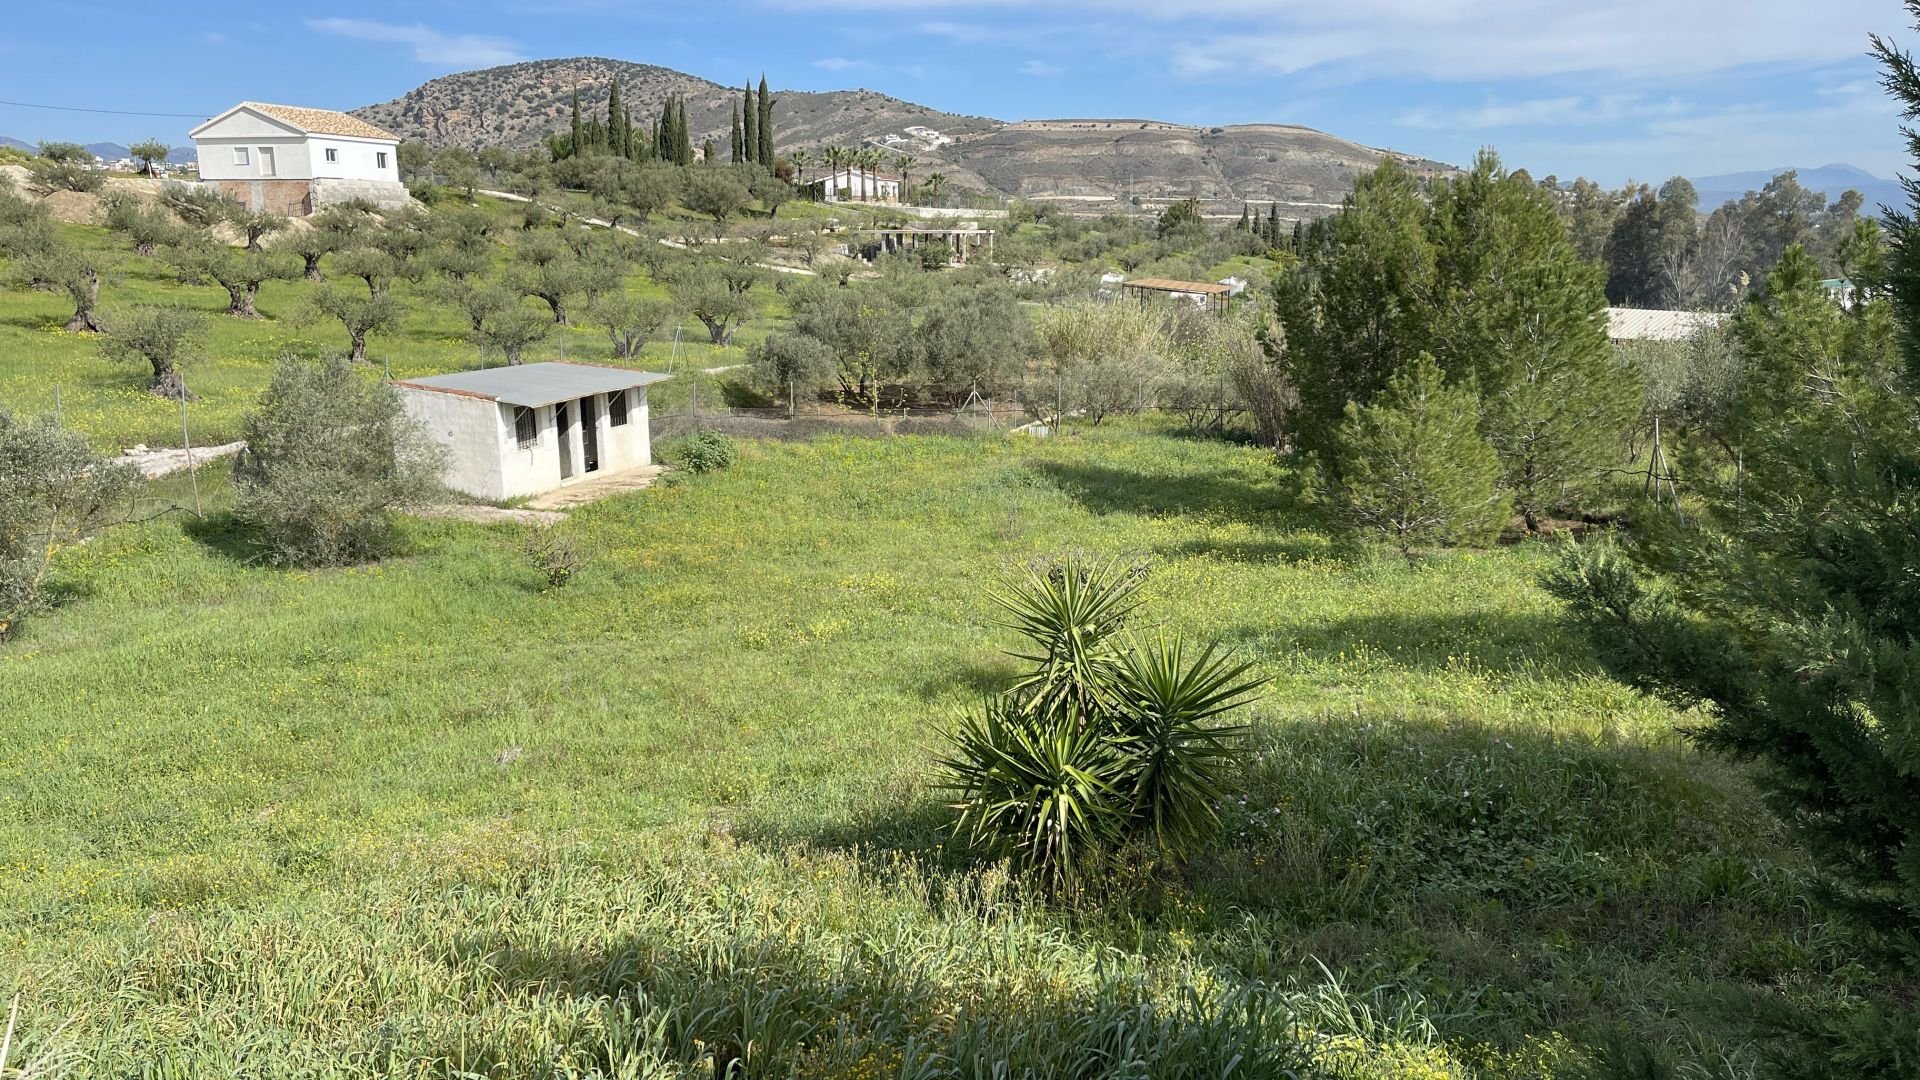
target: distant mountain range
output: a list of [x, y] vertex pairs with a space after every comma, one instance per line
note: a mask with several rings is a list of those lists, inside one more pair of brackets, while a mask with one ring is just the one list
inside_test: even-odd
[[[109, 161], [124, 159], [131, 156], [128, 146], [109, 142], [87, 143], [84, 148], [97, 158]], [[197, 155], [194, 147], [190, 144], [183, 147], [176, 147], [169, 153], [167, 161], [178, 164], [195, 162]], [[32, 153], [37, 150], [37, 145], [7, 136], [0, 136], [0, 145]]]
[[[1830, 202], [1837, 199], [1848, 189], [1857, 190], [1864, 196], [1863, 216], [1878, 217], [1882, 206], [1905, 208], [1908, 199], [1898, 180], [1883, 179], [1856, 167], [1844, 164], [1831, 164], [1815, 168], [1794, 168], [1800, 186], [1825, 194]], [[1789, 169], [1785, 167], [1767, 170], [1739, 172], [1691, 179], [1699, 194], [1699, 210], [1707, 213], [1729, 201], [1738, 201], [1747, 191], [1758, 191], [1774, 178]]]
[[[780, 91], [776, 94], [776, 145], [783, 154], [833, 145], [875, 146], [916, 159], [912, 179], [942, 173], [950, 190], [970, 188], [1098, 211], [1196, 197], [1212, 212], [1237, 215], [1244, 203], [1279, 204], [1282, 217], [1319, 216], [1332, 211], [1352, 188], [1353, 178], [1391, 154], [1422, 174], [1450, 174], [1453, 166], [1365, 146], [1307, 128], [1277, 124], [1201, 127], [1119, 118], [1028, 121], [1020, 123], [942, 112], [869, 89], [822, 92]], [[669, 93], [683, 97], [694, 144], [710, 138], [724, 152], [742, 87], [729, 87], [660, 66], [592, 57], [533, 61], [438, 77], [392, 101], [355, 110], [355, 114], [402, 136], [434, 145], [532, 147], [568, 126], [575, 91], [586, 116], [604, 116], [610, 89], [616, 81], [636, 123], [651, 122]]]

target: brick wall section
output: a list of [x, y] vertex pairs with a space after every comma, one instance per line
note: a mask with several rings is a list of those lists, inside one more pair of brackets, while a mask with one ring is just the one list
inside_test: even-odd
[[267, 179], [263, 180], [235, 180], [207, 181], [224, 195], [237, 201], [251, 209], [262, 209], [286, 216], [307, 216], [313, 212], [312, 188], [310, 181], [285, 179]]

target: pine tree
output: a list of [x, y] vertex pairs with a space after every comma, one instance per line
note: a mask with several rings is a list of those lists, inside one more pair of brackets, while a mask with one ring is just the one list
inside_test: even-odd
[[[1427, 348], [1435, 255], [1427, 235], [1428, 206], [1413, 178], [1390, 159], [1374, 172], [1360, 177], [1341, 211], [1312, 227], [1326, 239], [1310, 246], [1298, 265], [1275, 282], [1276, 310], [1286, 334], [1285, 362], [1301, 399], [1295, 427], [1303, 448], [1329, 453], [1349, 401], [1366, 406], [1402, 366]], [[1277, 213], [1269, 213], [1269, 229], [1277, 227]]]
[[758, 114], [757, 121], [758, 150], [757, 157], [758, 163], [769, 169], [773, 169], [775, 162], [775, 154], [772, 117], [774, 102], [770, 95], [768, 84], [763, 73], [759, 86]]
[[[1776, 1043], [1765, 1048], [1781, 1076], [1909, 1077], [1920, 1056], [1920, 1014], [1909, 990], [1920, 976], [1920, 661], [1920, 532], [1913, 527], [1920, 498], [1920, 354], [1899, 328], [1920, 319], [1920, 239], [1907, 212], [1894, 217], [1892, 266], [1883, 278], [1877, 251], [1855, 252], [1856, 283], [1868, 283], [1849, 311], [1823, 296], [1817, 263], [1796, 244], [1734, 320], [1742, 372], [1728, 434], [1730, 452], [1683, 468], [1690, 494], [1688, 522], [1649, 509], [1623, 549], [1595, 543], [1569, 547], [1545, 583], [1591, 636], [1614, 671], [1684, 707], [1700, 707], [1696, 741], [1758, 767], [1748, 773], [1821, 871], [1814, 900], [1852, 924], [1844, 940], [1881, 978], [1860, 980], [1850, 998], [1796, 1017], [1782, 1001], [1763, 1018]], [[1909, 57], [1876, 39], [1887, 82], [1912, 118], [1920, 114], [1920, 74]]]
[[1511, 510], [1499, 491], [1500, 460], [1478, 431], [1476, 394], [1469, 388], [1449, 385], [1432, 355], [1423, 352], [1391, 378], [1384, 390], [1365, 406], [1349, 401], [1332, 450], [1338, 467], [1321, 469], [1323, 491], [1349, 526], [1381, 536], [1411, 560], [1414, 546], [1487, 542], [1497, 534]]
[[1603, 270], [1579, 257], [1549, 196], [1524, 178], [1507, 173], [1492, 152], [1483, 152], [1470, 172], [1448, 184], [1434, 199], [1431, 235], [1436, 258], [1430, 348], [1452, 379], [1478, 385], [1482, 401], [1482, 430], [1501, 457], [1505, 481], [1529, 530], [1538, 530], [1542, 516], [1556, 504], [1574, 499], [1625, 451], [1628, 430], [1641, 411], [1645, 395], [1636, 369], [1619, 361], [1607, 337]]
[[743, 93], [743, 150], [745, 160], [755, 162], [759, 161], [759, 143], [758, 138], [759, 108], [754, 95], [751, 80], [746, 83]]
[[740, 110], [736, 102], [732, 110], [732, 116], [730, 130], [730, 161], [735, 164], [742, 163], [744, 159], [743, 154], [743, 131]]

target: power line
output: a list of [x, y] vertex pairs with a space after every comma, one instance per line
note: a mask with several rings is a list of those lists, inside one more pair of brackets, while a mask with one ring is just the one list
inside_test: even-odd
[[52, 105], [0, 100], [0, 105], [48, 110], [101, 114], [136, 116], [204, 119], [206, 114], [187, 114], [163, 112], [146, 112]]

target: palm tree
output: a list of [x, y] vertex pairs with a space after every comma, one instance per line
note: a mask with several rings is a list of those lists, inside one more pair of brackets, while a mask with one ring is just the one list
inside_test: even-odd
[[943, 173], [935, 172], [928, 176], [925, 185], [929, 195], [934, 203], [938, 203], [947, 179]]
[[797, 149], [789, 156], [797, 171], [800, 186], [804, 187], [806, 182], [806, 170], [813, 160], [810, 152], [804, 149]]
[[834, 145], [826, 148], [825, 153], [827, 163], [830, 173], [828, 183], [836, 187], [841, 173], [849, 164], [851, 153], [845, 146]]
[[868, 193], [866, 197], [870, 200], [878, 197], [877, 170], [884, 160], [882, 151], [874, 147], [866, 147], [861, 154], [861, 164], [863, 169], [862, 182], [863, 190]]
[[894, 169], [900, 173], [900, 182], [901, 202], [906, 202], [910, 184], [910, 171], [918, 166], [919, 162], [917, 158], [904, 153], [896, 156], [893, 160]]

